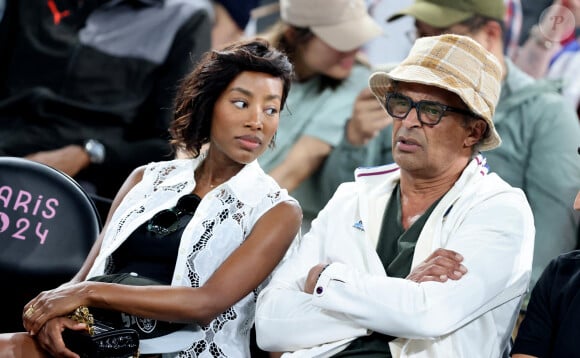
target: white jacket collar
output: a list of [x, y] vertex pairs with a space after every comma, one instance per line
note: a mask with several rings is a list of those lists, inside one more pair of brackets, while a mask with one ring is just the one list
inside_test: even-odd
[[[395, 185], [400, 181], [400, 167], [395, 163], [391, 164], [373, 167], [363, 167], [355, 169], [355, 180], [359, 194], [359, 204], [360, 216], [363, 221], [364, 228], [372, 244], [376, 246], [379, 236], [385, 209]], [[424, 228], [423, 232], [427, 232], [432, 229], [431, 223], [440, 222], [440, 219], [445, 217], [453, 204], [459, 199], [459, 193], [462, 193], [465, 185], [472, 180], [477, 180], [488, 173], [488, 169], [485, 157], [481, 154], [477, 154], [469, 163], [455, 184], [442, 199], [434, 210]], [[425, 243], [425, 248], [430, 247], [429, 243]], [[414, 256], [419, 258], [423, 254], [419, 254]]]
[[[253, 207], [257, 205], [262, 198], [267, 194], [271, 185], [268, 185], [273, 179], [264, 173], [257, 160], [254, 161], [246, 165], [234, 176], [214, 189], [214, 190], [226, 187], [234, 193], [237, 198], [245, 204]], [[191, 192], [195, 186], [194, 171], [202, 162], [205, 158], [201, 157], [190, 159], [176, 159], [176, 167], [177, 175], [173, 175], [158, 186], [167, 190], [179, 187], [185, 187]], [[189, 161], [188, 165], [181, 165], [185, 161]]]

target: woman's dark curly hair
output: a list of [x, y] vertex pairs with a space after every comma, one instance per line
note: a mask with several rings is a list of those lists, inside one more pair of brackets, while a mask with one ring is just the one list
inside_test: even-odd
[[254, 39], [234, 43], [220, 50], [210, 51], [204, 55], [194, 70], [183, 79], [176, 97], [174, 118], [169, 130], [172, 137], [170, 141], [174, 148], [187, 153], [195, 157], [199, 156], [201, 147], [210, 140], [210, 134], [211, 122], [215, 104], [218, 99], [235, 77], [244, 71], [261, 72], [280, 78], [283, 83], [283, 92], [281, 100], [281, 108], [284, 108], [285, 102], [290, 89], [293, 75], [293, 67], [286, 55], [274, 48], [265, 39]]

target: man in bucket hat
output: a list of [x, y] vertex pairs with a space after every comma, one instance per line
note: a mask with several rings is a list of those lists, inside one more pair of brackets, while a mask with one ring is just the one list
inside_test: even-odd
[[499, 357], [509, 341], [522, 296], [528, 286], [532, 263], [534, 228], [532, 212], [522, 191], [509, 185], [495, 174], [489, 173], [480, 149], [492, 149], [501, 143], [492, 119], [500, 92], [501, 66], [494, 56], [471, 38], [455, 35], [444, 35], [417, 40], [406, 59], [389, 73], [377, 72], [370, 77], [370, 88], [387, 113], [393, 118], [393, 164], [356, 169], [354, 182], [343, 183], [313, 223], [297, 251], [283, 263], [257, 301], [256, 322], [257, 341], [263, 350], [286, 352], [288, 357], [351, 357]]
[[[551, 259], [561, 253], [574, 249], [577, 245], [576, 236], [580, 215], [572, 209], [572, 203], [580, 183], [580, 163], [574, 155], [580, 132], [580, 126], [574, 107], [568, 103], [560, 93], [561, 83], [547, 80], [535, 80], [516, 67], [503, 53], [503, 21], [504, 11], [503, 0], [416, 0], [412, 5], [389, 18], [388, 21], [394, 21], [403, 16], [413, 16], [418, 37], [450, 33], [469, 36], [481, 44], [498, 59], [502, 67], [501, 92], [493, 119], [494, 124], [503, 141], [501, 146], [485, 152], [490, 171], [495, 172], [511, 185], [524, 191], [533, 210], [536, 231], [532, 277], [530, 287], [534, 285], [542, 271]], [[344, 139], [328, 157], [321, 175], [321, 189], [330, 191], [323, 196], [328, 198], [340, 183], [351, 179], [354, 168], [392, 162], [393, 150], [390, 139], [392, 127], [388, 125], [382, 131], [376, 130], [370, 134], [375, 138], [365, 145], [348, 140], [360, 136], [358, 129], [365, 126], [355, 116], [346, 126]]]

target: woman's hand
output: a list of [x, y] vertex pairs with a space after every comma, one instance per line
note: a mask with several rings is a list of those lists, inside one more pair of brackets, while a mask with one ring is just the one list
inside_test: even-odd
[[423, 282], [430, 281], [445, 282], [449, 279], [455, 280], [459, 280], [463, 275], [467, 273], [467, 269], [460, 263], [464, 260], [460, 254], [450, 250], [440, 248], [435, 251], [424, 261], [412, 270], [412, 272], [405, 278], [417, 282]]
[[79, 306], [88, 304], [85, 300], [87, 296], [87, 284], [83, 282], [78, 284], [62, 286], [52, 290], [42, 292], [25, 305], [23, 312], [23, 326], [31, 335], [35, 335], [45, 324], [48, 320], [58, 317], [65, 316], [73, 311]]
[[78, 330], [87, 332], [88, 328], [84, 323], [78, 323], [73, 320], [66, 317], [57, 317], [47, 321], [38, 332], [35, 338], [42, 348], [48, 352], [49, 352], [52, 357], [73, 358], [79, 358], [79, 355], [71, 351], [66, 347], [62, 338], [62, 332], [66, 329]]

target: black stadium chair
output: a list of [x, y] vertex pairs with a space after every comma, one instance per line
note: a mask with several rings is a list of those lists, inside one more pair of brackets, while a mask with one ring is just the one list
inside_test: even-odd
[[0, 328], [0, 332], [23, 331], [21, 319], [23, 305], [43, 290], [54, 288], [70, 279], [80, 268], [101, 228], [101, 220], [96, 206], [84, 190], [69, 176], [51, 167], [21, 158], [7, 157], [0, 157], [0, 288], [4, 290]]

